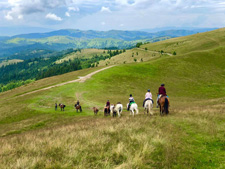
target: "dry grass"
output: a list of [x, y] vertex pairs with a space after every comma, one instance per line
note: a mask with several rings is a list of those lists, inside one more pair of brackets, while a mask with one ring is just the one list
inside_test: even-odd
[[[74, 119], [72, 123], [37, 131], [32, 131], [18, 135], [4, 137], [0, 138], [0, 143], [2, 146], [0, 152], [0, 168], [203, 168], [210, 166], [213, 168], [220, 168], [224, 167], [225, 159], [221, 156], [224, 148], [224, 131], [225, 123], [223, 123], [225, 119], [224, 105], [218, 105], [217, 109], [196, 107], [192, 110], [184, 110], [174, 109], [171, 115], [167, 117], [160, 117], [158, 114], [154, 116], [147, 116], [140, 114], [134, 118], [125, 113], [122, 118], [102, 118], [92, 117], [81, 120]], [[223, 145], [214, 145], [216, 142]], [[208, 153], [203, 155], [206, 150]], [[215, 146], [211, 148], [211, 144]]]
[[16, 63], [23, 62], [23, 60], [17, 59], [11, 59], [13, 60], [2, 61], [0, 64], [0, 69], [3, 65], [4, 66]]

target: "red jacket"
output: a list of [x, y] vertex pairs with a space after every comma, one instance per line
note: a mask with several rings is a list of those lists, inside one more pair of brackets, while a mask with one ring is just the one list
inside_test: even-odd
[[110, 102], [108, 102], [107, 101], [106, 106], [110, 106]]
[[159, 89], [159, 92], [158, 92], [160, 96], [162, 93], [163, 96], [167, 96], [166, 91], [166, 90], [162, 85]]

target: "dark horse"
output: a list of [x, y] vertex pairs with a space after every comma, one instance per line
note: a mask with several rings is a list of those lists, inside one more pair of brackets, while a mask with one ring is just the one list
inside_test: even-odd
[[110, 106], [106, 106], [105, 108], [104, 106], [104, 114], [105, 116], [110, 115]]
[[163, 96], [159, 99], [158, 103], [159, 101], [160, 111], [160, 115], [163, 115], [163, 113], [166, 113], [167, 116], [169, 113], [169, 100], [167, 96]]
[[61, 111], [64, 111], [64, 107], [65, 109], [66, 105], [60, 103], [59, 106], [61, 109]]
[[75, 104], [74, 106], [77, 112], [78, 112], [79, 109], [81, 113], [82, 111], [82, 109], [80, 105], [79, 104]]

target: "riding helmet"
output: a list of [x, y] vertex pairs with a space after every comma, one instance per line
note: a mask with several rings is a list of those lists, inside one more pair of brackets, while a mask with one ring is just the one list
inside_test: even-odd
[[150, 92], [150, 89], [146, 90], [149, 92]]
[[161, 86], [165, 86], [165, 84], [161, 84]]
[[130, 97], [132, 97], [132, 94], [130, 94]]

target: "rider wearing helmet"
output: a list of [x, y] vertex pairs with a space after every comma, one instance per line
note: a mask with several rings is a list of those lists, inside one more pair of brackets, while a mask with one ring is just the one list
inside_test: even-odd
[[134, 97], [133, 99], [132, 94], [130, 94], [128, 107], [127, 110], [129, 111], [131, 103], [134, 102]]
[[165, 84], [161, 84], [161, 87], [159, 87], [157, 101], [157, 108], [158, 106], [158, 100], [163, 96], [167, 96], [165, 86], [164, 88]]
[[147, 100], [152, 100], [153, 103], [152, 94], [150, 91], [150, 89], [148, 89], [146, 94], [145, 95], [145, 99], [143, 103], [143, 108], [145, 103]]

